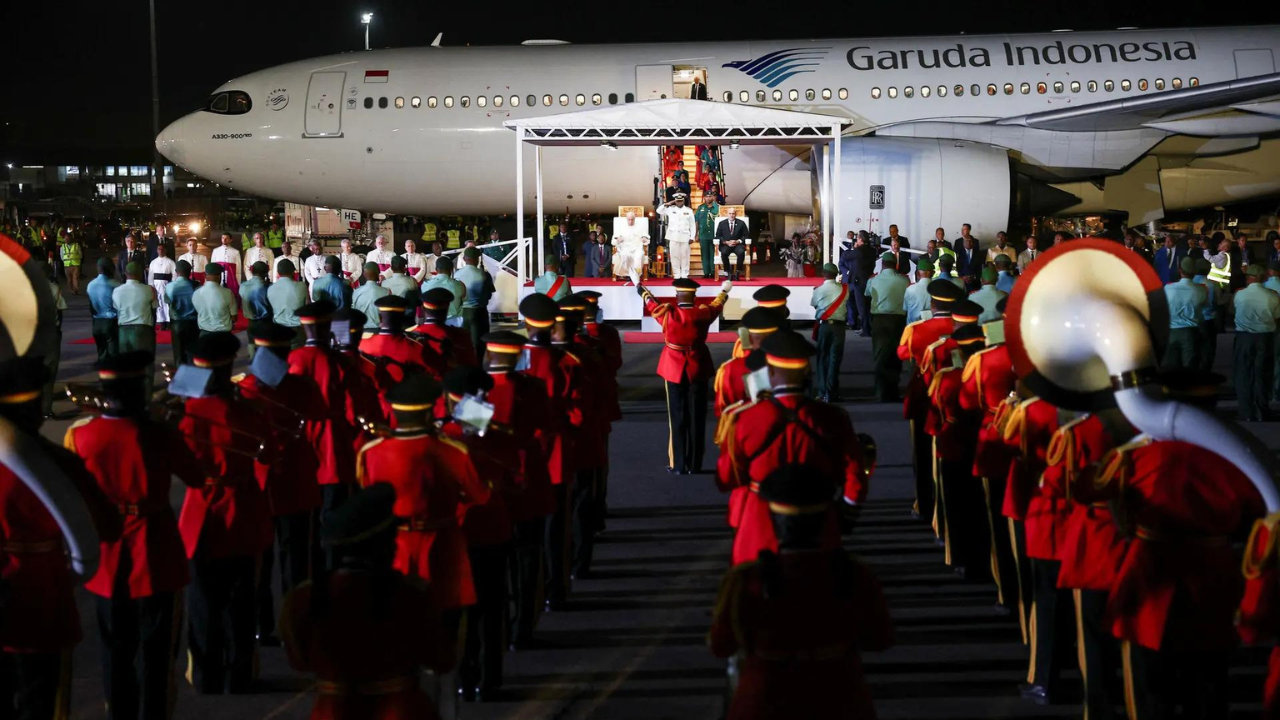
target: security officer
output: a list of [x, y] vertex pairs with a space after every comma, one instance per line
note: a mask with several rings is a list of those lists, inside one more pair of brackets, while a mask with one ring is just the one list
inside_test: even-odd
[[[260, 329], [273, 323], [274, 313], [268, 298], [268, 291], [271, 284], [267, 278], [270, 269], [267, 263], [258, 260], [249, 267], [250, 276], [240, 288], [242, 311], [247, 320], [250, 339], [254, 337], [255, 328]], [[258, 344], [252, 343], [249, 349], [249, 356], [252, 360]]]
[[1280, 317], [1280, 296], [1262, 286], [1264, 271], [1260, 264], [1252, 264], [1245, 271], [1247, 286], [1235, 293], [1234, 304], [1235, 309], [1234, 382], [1238, 399], [1238, 414], [1241, 421], [1260, 422], [1270, 418], [1269, 402], [1273, 385], [1274, 359], [1274, 340], [1277, 326], [1276, 322]]
[[322, 545], [336, 558], [334, 571], [300, 585], [285, 599], [281, 614], [281, 633], [290, 640], [285, 647], [292, 668], [317, 675], [314, 717], [362, 718], [381, 713], [390, 717], [437, 717], [436, 708], [420, 687], [421, 667], [443, 675], [454, 667], [456, 639], [443, 632], [439, 608], [435, 606], [425, 585], [397, 573], [390, 565], [396, 551], [397, 531], [392, 509], [397, 499], [391, 486], [378, 483], [327, 515], [321, 534]]
[[378, 328], [378, 315], [376, 304], [378, 300], [391, 294], [390, 290], [382, 287], [379, 282], [380, 275], [377, 263], [367, 262], [363, 264], [361, 283], [354, 291], [352, 297], [351, 308], [363, 314], [366, 319], [365, 327], [371, 330]]
[[117, 315], [119, 337], [118, 346], [121, 353], [139, 350], [154, 354], [155, 346], [155, 313], [157, 305], [154, 288], [142, 283], [143, 271], [142, 266], [137, 263], [129, 263], [126, 268], [127, 279], [124, 284], [115, 288], [112, 293], [112, 299]]
[[196, 286], [191, 280], [191, 266], [186, 260], [181, 260], [176, 263], [175, 270], [176, 278], [165, 286], [165, 294], [170, 310], [170, 327], [173, 358], [175, 366], [183, 364], [190, 364], [194, 345], [199, 335], [198, 312], [193, 302]]
[[1203, 341], [1203, 334], [1200, 328], [1208, 300], [1208, 292], [1205, 287], [1194, 283], [1196, 259], [1187, 255], [1180, 262], [1180, 279], [1176, 282], [1165, 285], [1164, 290], [1168, 306], [1170, 321], [1170, 329], [1164, 358], [1161, 364], [1164, 369], [1186, 368], [1195, 369], [1203, 365], [1200, 357]]
[[326, 299], [333, 303], [336, 309], [349, 308], [351, 304], [353, 290], [349, 284], [343, 281], [341, 261], [337, 256], [328, 256], [324, 258], [323, 265], [325, 273], [312, 282], [310, 292], [313, 301]]
[[224, 274], [221, 264], [210, 263], [206, 268], [205, 282], [193, 292], [192, 303], [197, 312], [200, 335], [219, 332], [232, 332], [238, 312], [236, 299], [232, 291], [221, 285]]
[[[1007, 297], [1007, 293], [997, 288], [998, 274], [994, 267], [988, 265], [983, 267], [980, 273], [981, 288], [969, 294], [969, 300], [978, 303], [982, 308], [982, 312], [979, 318], [979, 323], [984, 323], [1001, 318], [1001, 313], [995, 309], [1000, 300]], [[998, 258], [1007, 256], [999, 254]]]
[[570, 280], [559, 271], [560, 265], [560, 257], [553, 255], [547, 255], [544, 259], [544, 272], [534, 280], [534, 290], [545, 295], [558, 302], [574, 292]]
[[383, 278], [381, 282], [382, 287], [391, 293], [409, 301], [410, 305], [409, 320], [413, 319], [414, 311], [419, 303], [420, 297], [420, 285], [407, 274], [407, 262], [403, 256], [393, 256], [390, 262], [390, 267], [388, 272]]
[[[734, 564], [753, 561], [763, 550], [778, 552], [778, 539], [773, 530], [766, 501], [757, 496], [761, 481], [785, 465], [804, 464], [814, 469], [807, 481], [819, 484], [827, 497], [843, 494], [842, 511], [852, 519], [866, 497], [870, 467], [862, 452], [862, 442], [855, 434], [849, 415], [842, 408], [807, 398], [805, 393], [814, 347], [793, 331], [781, 331], [771, 334], [760, 347], [767, 361], [771, 395], [729, 416], [733, 421], [724, 431], [732, 434], [717, 465], [717, 485], [723, 490], [748, 488], [731, 554]], [[836, 511], [833, 506], [828, 512], [827, 526], [822, 534], [822, 547], [835, 549], [840, 543]]]
[[683, 277], [672, 282], [676, 293], [676, 305], [661, 303], [641, 284], [637, 289], [651, 315], [662, 326], [665, 343], [657, 371], [666, 384], [668, 420], [670, 431], [668, 472], [683, 474], [700, 472], [705, 446], [705, 418], [708, 384], [711, 377], [711, 358], [706, 339], [709, 327], [719, 316], [732, 284], [726, 280], [720, 293], [707, 305], [698, 305], [694, 302], [699, 284]]
[[187, 489], [178, 524], [191, 566], [192, 583], [187, 595], [189, 666], [187, 679], [200, 694], [242, 693], [251, 689], [256, 662], [255, 636], [256, 564], [272, 540], [270, 508], [255, 474], [255, 460], [260, 446], [250, 446], [247, 440], [262, 437], [261, 416], [245, 404], [233, 400], [232, 365], [241, 343], [230, 332], [212, 332], [201, 335], [194, 350], [194, 365], [212, 371], [208, 396], [187, 399], [179, 428], [201, 465], [210, 469], [203, 487]]
[[92, 333], [97, 349], [97, 358], [99, 364], [118, 352], [118, 314], [113, 302], [113, 292], [121, 284], [113, 278], [115, 268], [108, 258], [102, 257], [97, 260], [98, 275], [87, 286], [86, 291], [92, 315]]
[[285, 234], [279, 227], [277, 223], [273, 222], [266, 234], [266, 246], [279, 254], [285, 240]]
[[176, 605], [181, 589], [189, 583], [187, 560], [169, 499], [172, 476], [195, 490], [204, 490], [206, 470], [171, 425], [154, 422], [148, 418], [147, 384], [153, 357], [141, 350], [109, 357], [97, 370], [107, 408], [102, 414], [79, 419], [65, 433], [63, 446], [82, 460], [106, 500], [116, 509], [123, 526], [120, 537], [103, 540], [98, 573], [84, 586], [95, 598], [100, 636], [104, 647], [101, 658], [105, 697], [110, 717], [126, 719], [166, 717], [173, 701]]
[[827, 534], [833, 498], [829, 488], [812, 480], [823, 472], [820, 465], [784, 464], [766, 475], [756, 491], [777, 539], [777, 550], [763, 550], [752, 560], [731, 568], [722, 584], [708, 639], [712, 653], [723, 658], [741, 655], [740, 677], [726, 717], [736, 720], [761, 720], [780, 716], [814, 718], [872, 718], [876, 714], [862, 672], [858, 651], [881, 651], [892, 645], [894, 633], [887, 603], [878, 581], [869, 568], [845, 550], [828, 546]]
[[446, 368], [479, 365], [471, 343], [468, 329], [446, 325], [447, 314], [454, 300], [454, 294], [445, 287], [437, 286], [422, 292], [423, 322], [405, 332], [423, 345], [424, 353], [436, 364], [443, 363]]
[[994, 265], [997, 272], [996, 289], [1007, 294], [1011, 293], [1016, 282], [1016, 278], [1012, 275], [1011, 270], [1013, 263], [1007, 256], [1002, 254], [997, 256], [994, 261]]
[[928, 292], [928, 286], [934, 273], [934, 262], [926, 256], [921, 256], [916, 263], [916, 282], [912, 283], [904, 294], [904, 301], [905, 319], [907, 326], [921, 320], [922, 313], [929, 310], [931, 302]]
[[839, 268], [834, 263], [825, 263], [822, 268], [825, 281], [813, 290], [811, 305], [815, 310], [815, 339], [817, 343], [817, 354], [814, 384], [814, 391], [819, 399], [828, 402], [840, 402], [839, 383], [840, 367], [843, 359], [846, 328], [846, 316], [849, 287], [839, 281]]
[[865, 296], [869, 298], [868, 308], [871, 319], [872, 349], [875, 377], [875, 389], [877, 402], [897, 402], [899, 398], [898, 388], [902, 362], [895, 355], [895, 340], [902, 337], [905, 326], [905, 294], [909, 285], [908, 281], [899, 271], [893, 253], [887, 251], [881, 255], [882, 269], [866, 283]]

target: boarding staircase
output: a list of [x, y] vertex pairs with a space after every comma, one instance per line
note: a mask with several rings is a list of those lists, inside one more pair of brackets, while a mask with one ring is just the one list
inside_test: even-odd
[[[683, 163], [683, 168], [689, 173], [690, 183], [690, 195], [687, 206], [695, 210], [702, 203], [703, 191], [697, 180], [700, 160], [698, 144], [679, 146], [680, 152], [679, 158]], [[661, 172], [663, 192], [665, 192], [666, 179], [679, 167], [669, 160], [668, 147], [659, 147], [659, 160]], [[696, 241], [691, 248], [690, 273], [692, 277], [701, 277], [703, 273], [700, 247]], [[718, 161], [718, 166], [714, 174], [714, 181], [719, 187], [722, 194], [726, 194], [723, 169], [723, 156], [720, 147], [716, 146], [713, 150]]]

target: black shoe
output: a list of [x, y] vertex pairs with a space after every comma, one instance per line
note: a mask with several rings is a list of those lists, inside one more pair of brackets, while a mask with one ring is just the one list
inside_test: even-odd
[[280, 638], [273, 634], [269, 634], [265, 635], [260, 635], [256, 638], [260, 647], [279, 647], [282, 645]]
[[1035, 704], [1045, 706], [1052, 704], [1052, 700], [1046, 686], [1038, 684], [1019, 684], [1019, 690], [1022, 698], [1031, 701]]
[[1011, 607], [997, 603], [993, 608], [995, 615], [999, 617], [1008, 617], [1013, 613], [1013, 609]]
[[941, 547], [945, 547], [946, 543], [944, 538], [939, 537], [935, 537], [934, 545]]
[[681, 471], [678, 471], [676, 468], [669, 466], [667, 467], [666, 468], [666, 472], [672, 474], [677, 474]]
[[912, 509], [910, 512], [911, 519], [918, 520], [922, 519], [921, 513], [918, 510]]
[[961, 579], [965, 579], [967, 572], [966, 567], [961, 565], [953, 566], [953, 572]]

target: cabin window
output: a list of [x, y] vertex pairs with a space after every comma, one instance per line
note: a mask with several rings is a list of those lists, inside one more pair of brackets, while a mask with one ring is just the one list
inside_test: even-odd
[[388, 99], [385, 97], [380, 97], [378, 103], [380, 109], [386, 109], [388, 106]]
[[364, 100], [364, 107], [367, 109], [372, 109], [374, 101], [372, 97], [366, 97]]
[[947, 87], [944, 85], [940, 85], [937, 90], [937, 94], [941, 97], [947, 97]]
[[630, 103], [634, 102], [634, 93], [626, 93], [624, 99], [624, 103]]
[[410, 100], [411, 107], [415, 108], [419, 108], [421, 105], [421, 97], [415, 96]]
[[1154, 86], [1157, 91], [1161, 91], [1165, 89], [1165, 81], [1161, 78], [1157, 78], [1154, 82]]
[[838, 91], [838, 97], [840, 100], [844, 100], [848, 98], [848, 90], [845, 88], [840, 88]]
[[725, 91], [722, 95], [722, 101], [727, 103], [732, 102], [733, 96], [732, 91]]
[[477, 96], [476, 101], [477, 107], [483, 108], [487, 106], [488, 102], [487, 96]]
[[970, 94], [974, 96], [979, 96], [981, 93], [981, 86], [977, 84], [972, 84], [970, 87]]
[[1112, 92], [1114, 89], [1114, 82], [1111, 80], [1106, 80], [1104, 83], [1104, 88], [1106, 92]]
[[601, 94], [592, 94], [592, 103], [594, 106], [598, 106], [602, 104], [603, 100]]
[[805, 97], [807, 101], [814, 101], [816, 98], [816, 94], [815, 90], [811, 89], [807, 89], [805, 92]]
[[1071, 92], [1075, 93], [1079, 93], [1081, 90], [1081, 83], [1078, 81], [1072, 81], [1070, 86]]
[[468, 108], [470, 105], [470, 98], [467, 96], [461, 96], [460, 99], [460, 106], [463, 108]]
[[[608, 100], [610, 105], [617, 105], [617, 93], [609, 93]], [[531, 100], [530, 105], [534, 104]]]
[[1047, 84], [1043, 82], [1038, 82], [1036, 88], [1038, 94], [1045, 94], [1047, 91]]
[[832, 97], [832, 93], [830, 89], [824, 88], [821, 93], [822, 100], [830, 100]]
[[1014, 85], [1010, 83], [1006, 83], [1003, 87], [1003, 91], [1005, 95], [1012, 95], [1014, 92]]
[[1030, 93], [1030, 84], [1025, 82], [1020, 84], [1020, 90], [1021, 94], [1026, 95]]
[[1171, 80], [1171, 85], [1173, 89], [1180, 89], [1183, 85], [1181, 78], [1175, 78]]
[[750, 100], [750, 93], [745, 90], [739, 92], [739, 101], [742, 103], [748, 103]]
[[757, 90], [755, 95], [757, 103], [763, 103], [767, 100], [765, 91], [761, 90]]
[[503, 106], [503, 96], [498, 95], [493, 97], [493, 105], [495, 108]]
[[874, 99], [879, 99], [881, 96], [881, 89], [878, 87], [873, 87], [871, 91], [871, 97]]
[[511, 107], [518, 107], [520, 104], [520, 99], [518, 95], [512, 95], [509, 99], [509, 103]]
[[998, 90], [996, 84], [988, 84], [987, 89], [987, 95], [993, 96], [997, 94]]
[[577, 106], [584, 106], [586, 102], [586, 97], [582, 94], [577, 94], [575, 98], [575, 102]]
[[887, 94], [890, 99], [896, 98], [898, 93], [897, 87], [888, 87]]
[[531, 107], [536, 106], [537, 102], [537, 97], [531, 94], [526, 96], [526, 105]]
[[402, 109], [405, 105], [405, 99], [402, 97], [396, 97], [394, 101], [394, 106], [398, 109]]
[[1140, 79], [1138, 82], [1138, 89], [1141, 91], [1146, 91], [1148, 88], [1148, 83], [1146, 79]]
[[559, 104], [562, 106], [568, 106], [569, 102], [569, 97], [566, 93], [559, 96]]
[[454, 104], [454, 100], [452, 96], [446, 96], [443, 100], [444, 108], [452, 108]]
[[543, 96], [543, 105], [548, 107], [552, 105], [553, 100], [551, 95], [548, 94]]
[[1121, 87], [1122, 91], [1130, 91], [1132, 87], [1132, 83], [1127, 79], [1121, 80]]
[[920, 93], [922, 97], [929, 97], [932, 89], [928, 86], [922, 86], [920, 89]]
[[954, 88], [954, 93], [957, 97], [965, 95], [965, 89], [963, 85], [956, 85]]
[[1092, 81], [1088, 81], [1087, 86], [1089, 92], [1096, 92], [1098, 88], [1098, 84], [1097, 81], [1090, 80]]
[[1199, 81], [1197, 77], [1193, 77], [1189, 79], [1189, 87], [1196, 87], [1199, 85]]
[[775, 89], [772, 94], [773, 100], [775, 102], [781, 102], [783, 97], [781, 90]]
[[793, 102], [798, 101], [799, 97], [798, 89], [793, 89], [788, 92], [788, 96], [789, 100]]
[[903, 91], [904, 97], [909, 98], [913, 97], [914, 93], [914, 88], [909, 86], [905, 87]]
[[1055, 94], [1059, 94], [1063, 93], [1064, 89], [1064, 84], [1060, 81], [1053, 83], [1053, 89]]

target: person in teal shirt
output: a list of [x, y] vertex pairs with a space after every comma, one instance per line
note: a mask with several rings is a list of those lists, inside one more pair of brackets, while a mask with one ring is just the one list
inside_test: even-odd
[[[969, 299], [978, 304], [984, 309], [978, 320], [980, 324], [999, 319], [1002, 314], [995, 308], [1000, 300], [1007, 297], [1007, 293], [997, 289], [998, 273], [994, 267], [987, 265], [981, 270], [981, 288], [970, 294]], [[1003, 258], [1007, 256], [999, 255]]]
[[1200, 257], [1195, 259], [1196, 267], [1196, 274], [1192, 281], [1206, 289], [1208, 300], [1203, 309], [1201, 328], [1203, 339], [1203, 350], [1200, 354], [1200, 370], [1207, 371], [1211, 370], [1216, 359], [1217, 339], [1219, 332], [1219, 309], [1223, 302], [1222, 297], [1222, 290], [1218, 284], [1209, 280], [1208, 275], [1211, 265], [1207, 258]]
[[92, 317], [92, 334], [97, 348], [98, 362], [100, 363], [118, 353], [118, 327], [117, 314], [113, 301], [113, 292], [121, 284], [114, 279], [114, 266], [109, 258], [103, 257], [97, 260], [98, 275], [87, 286], [86, 293], [89, 300]]
[[402, 256], [396, 256], [391, 259], [389, 273], [381, 281], [382, 287], [394, 295], [408, 300], [410, 304], [410, 309], [406, 311], [406, 320], [407, 326], [413, 326], [416, 315], [416, 310], [420, 303], [420, 288], [418, 283], [407, 274], [407, 260]]
[[1236, 331], [1233, 352], [1233, 372], [1238, 401], [1239, 420], [1260, 422], [1270, 419], [1269, 402], [1273, 387], [1274, 349], [1276, 322], [1280, 317], [1280, 296], [1263, 285], [1264, 270], [1260, 264], [1252, 264], [1245, 270], [1247, 286], [1236, 293], [1234, 302]]
[[210, 262], [206, 268], [206, 279], [204, 284], [193, 293], [192, 303], [197, 312], [198, 326], [202, 336], [208, 333], [232, 331], [238, 310], [234, 294], [228, 289], [221, 285], [223, 271], [220, 265]]
[[[242, 312], [248, 321], [248, 331], [250, 340], [255, 337], [273, 322], [274, 314], [270, 306], [268, 295], [270, 283], [268, 276], [271, 267], [264, 261], [256, 261], [248, 269], [250, 276], [240, 287], [239, 291]], [[249, 341], [247, 344], [250, 361], [254, 357], [257, 347], [255, 343]]]
[[996, 289], [1006, 294], [1011, 293], [1017, 279], [1011, 273], [1012, 261], [1009, 260], [1008, 255], [997, 255], [994, 261], [995, 269], [998, 275], [995, 284]]
[[962, 279], [953, 275], [952, 273], [955, 261], [954, 254], [940, 254], [936, 262], [939, 271], [936, 278], [940, 280], [944, 279], [950, 281], [962, 290], [967, 290]]
[[275, 323], [295, 331], [295, 339], [291, 344], [294, 349], [302, 346], [305, 341], [305, 335], [297, 311], [308, 303], [307, 285], [292, 278], [297, 269], [291, 260], [283, 259], [277, 264], [278, 279], [268, 288], [268, 300], [272, 307]]
[[189, 279], [192, 268], [187, 260], [179, 260], [175, 266], [176, 278], [165, 285], [165, 294], [170, 310], [171, 347], [175, 366], [192, 363], [194, 345], [199, 336], [198, 313], [193, 303], [193, 296], [197, 286]]
[[934, 262], [927, 256], [921, 256], [916, 265], [916, 282], [911, 285], [904, 294], [905, 323], [909, 325], [920, 320], [922, 313], [930, 307], [931, 301], [927, 288], [934, 274]]
[[366, 319], [364, 326], [367, 330], [376, 330], [379, 326], [379, 314], [376, 304], [378, 300], [391, 294], [391, 291], [379, 285], [378, 281], [380, 274], [378, 264], [371, 262], [366, 262], [363, 267], [363, 283], [353, 292], [351, 307], [364, 315]]
[[839, 402], [839, 374], [844, 352], [849, 287], [839, 281], [840, 270], [834, 263], [825, 263], [822, 268], [824, 282], [813, 290], [811, 305], [815, 310], [817, 350], [815, 366], [814, 384], [818, 399], [828, 402]]
[[870, 298], [869, 311], [871, 318], [871, 332], [875, 393], [878, 402], [897, 402], [899, 398], [899, 380], [901, 372], [901, 361], [897, 356], [897, 347], [906, 323], [905, 296], [909, 283], [906, 277], [899, 273], [893, 252], [885, 252], [881, 257], [883, 269], [867, 282], [865, 295]]
[[324, 262], [325, 274], [315, 280], [311, 286], [311, 296], [313, 301], [327, 299], [334, 303], [335, 307], [339, 309], [351, 308], [352, 288], [342, 278], [342, 271], [341, 260], [336, 256], [327, 256]]
[[490, 319], [488, 307], [491, 298], [496, 289], [492, 277], [483, 269], [479, 267], [480, 253], [474, 248], [467, 248], [463, 253], [464, 265], [454, 274], [454, 278], [465, 286], [466, 297], [462, 307], [464, 326], [469, 329], [473, 343], [478, 353], [483, 354], [484, 345], [480, 339], [490, 331]]
[[452, 293], [453, 299], [449, 306], [447, 315], [446, 324], [453, 327], [463, 327], [462, 307], [466, 294], [466, 287], [462, 282], [452, 277], [454, 268], [452, 256], [442, 256], [437, 262], [436, 266], [437, 274], [423, 284], [421, 290], [423, 294], [436, 287], [441, 287]]
[[157, 302], [154, 288], [141, 282], [144, 272], [142, 265], [132, 261], [126, 267], [126, 282], [113, 290], [112, 301], [117, 313], [118, 331], [118, 348], [120, 353], [143, 350], [154, 354], [155, 344], [155, 334], [154, 325]]
[[1162, 366], [1171, 369], [1177, 368], [1196, 369], [1202, 366], [1201, 353], [1204, 339], [1201, 327], [1204, 316], [1204, 308], [1208, 303], [1208, 292], [1205, 287], [1195, 283], [1193, 279], [1196, 273], [1196, 260], [1192, 257], [1184, 257], [1180, 262], [1180, 279], [1164, 287], [1170, 318], [1170, 331]]
[[573, 293], [572, 287], [568, 278], [558, 273], [560, 259], [553, 255], [548, 255], [544, 260], [545, 272], [533, 281], [535, 291], [547, 295], [557, 302]]

